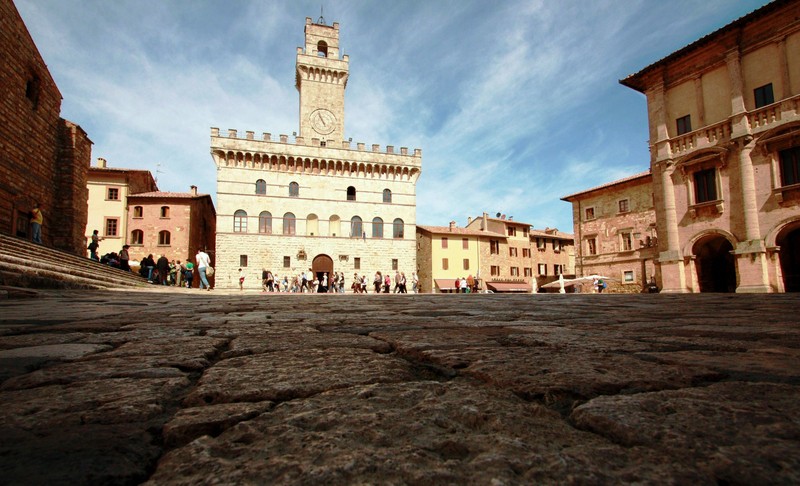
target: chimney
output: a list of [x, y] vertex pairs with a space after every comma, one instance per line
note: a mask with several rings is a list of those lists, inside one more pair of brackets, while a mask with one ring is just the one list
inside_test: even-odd
[[488, 214], [485, 212], [483, 212], [481, 225], [480, 228], [481, 231], [486, 231], [487, 229], [487, 222]]
[[471, 225], [472, 219], [472, 217], [470, 216], [468, 216], [467, 223], [467, 227], [470, 223]]
[[197, 186], [191, 184], [190, 189], [192, 196], [197, 196]]
[[97, 162], [97, 167], [101, 168], [105, 168], [107, 167], [107, 163], [106, 159], [102, 158], [103, 157], [98, 157]]
[[449, 224], [449, 231], [452, 232], [456, 227], [456, 223], [455, 221], [451, 221]]

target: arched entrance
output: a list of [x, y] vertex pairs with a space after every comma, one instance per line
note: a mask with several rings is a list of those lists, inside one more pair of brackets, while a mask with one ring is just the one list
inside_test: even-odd
[[785, 292], [800, 292], [800, 226], [793, 226], [795, 227], [785, 229], [777, 236], [776, 243], [780, 248], [780, 261], [784, 284], [784, 288]]
[[330, 285], [330, 280], [333, 274], [333, 262], [332, 258], [324, 254], [320, 254], [315, 257], [312, 262], [312, 271], [316, 279], [321, 282], [324, 274], [327, 273], [329, 278], [329, 287]]
[[700, 292], [736, 292], [736, 275], [735, 258], [732, 252], [734, 247], [727, 239], [719, 235], [710, 235], [700, 239], [694, 244], [692, 253], [696, 256], [695, 263]]

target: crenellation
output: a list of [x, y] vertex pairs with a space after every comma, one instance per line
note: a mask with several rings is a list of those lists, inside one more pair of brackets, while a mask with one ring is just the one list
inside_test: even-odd
[[246, 139], [249, 140], [254, 140], [254, 131], [246, 131]]
[[235, 129], [228, 129], [228, 138], [237, 138], [237, 130]]
[[263, 132], [262, 135], [262, 140], [267, 142], [271, 141], [271, 133], [267, 132]]

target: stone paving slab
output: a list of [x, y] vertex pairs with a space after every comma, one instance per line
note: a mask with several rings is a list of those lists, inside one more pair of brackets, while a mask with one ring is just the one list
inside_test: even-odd
[[178, 292], [150, 288], [130, 291], [46, 291], [33, 298], [3, 300], [0, 309], [0, 484], [582, 484], [627, 483], [706, 484], [800, 484], [800, 295], [540, 295], [268, 295], [252, 292]]

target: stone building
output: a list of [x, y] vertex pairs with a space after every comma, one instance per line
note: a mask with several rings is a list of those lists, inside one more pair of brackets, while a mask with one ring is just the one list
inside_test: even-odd
[[0, 147], [3, 155], [0, 159], [0, 232], [24, 238], [30, 238], [30, 211], [36, 201], [42, 205], [44, 219], [42, 236], [44, 245], [81, 255], [85, 252], [83, 232], [87, 221], [87, 202], [86, 179], [91, 157], [91, 142], [86, 134], [79, 126], [60, 117], [62, 96], [12, 0], [0, 0], [0, 100]]
[[660, 279], [656, 272], [657, 243], [656, 218], [652, 190], [652, 177], [649, 170], [629, 177], [561, 198], [572, 203], [576, 248], [575, 268], [577, 276], [600, 275], [609, 277], [622, 286], [613, 285], [615, 291], [625, 290], [631, 292], [642, 291], [653, 277], [658, 283]]
[[658, 263], [664, 292], [734, 291], [739, 292], [800, 291], [800, 78], [800, 0], [776, 0], [621, 80], [621, 84], [647, 95], [654, 201], [658, 234]]
[[[506, 235], [485, 230], [458, 227], [455, 222], [450, 222], [449, 226], [416, 226], [417, 244], [417, 261], [421, 292], [428, 293], [447, 293], [455, 291], [455, 279], [471, 277], [481, 280], [481, 257], [492, 241], [501, 241], [505, 243], [507, 239]], [[479, 282], [481, 289], [486, 289], [484, 281]]]
[[340, 55], [338, 22], [330, 26], [307, 18], [305, 25], [305, 46], [297, 48], [296, 79], [300, 107], [299, 136], [280, 135], [276, 141], [269, 132], [258, 137], [250, 130], [241, 137], [235, 129], [221, 135], [219, 128], [211, 128], [211, 153], [217, 168], [217, 235], [215, 260], [218, 288], [238, 288], [238, 268], [244, 268], [248, 276], [245, 286], [260, 287], [260, 271], [265, 268], [282, 277], [312, 270], [317, 276], [343, 271], [350, 278], [355, 274], [402, 271], [408, 275], [416, 269], [415, 235], [416, 213], [416, 183], [421, 171], [421, 151], [387, 146], [355, 144], [344, 138], [344, 95], [349, 76], [349, 57]]
[[91, 240], [91, 236], [94, 230], [98, 230], [103, 240], [100, 244], [100, 253], [119, 252], [124, 244], [131, 242], [128, 228], [129, 218], [129, 196], [133, 194], [158, 191], [157, 185], [150, 171], [146, 170], [109, 167], [105, 158], [97, 158], [97, 165], [89, 168], [87, 177], [88, 197], [88, 216], [84, 234], [86, 242], [83, 246], [83, 253], [87, 252], [86, 247]]
[[533, 270], [537, 288], [558, 279], [560, 274], [569, 279], [575, 275], [575, 246], [573, 234], [563, 233], [554, 228], [546, 228], [542, 230], [531, 228], [529, 233]]
[[169, 260], [194, 261], [198, 250], [203, 249], [210, 254], [214, 254], [215, 244], [216, 212], [210, 194], [199, 194], [196, 186], [192, 186], [189, 193], [155, 191], [133, 194], [127, 196], [128, 212], [128, 243], [131, 247], [129, 251], [132, 260], [140, 260], [152, 253], [156, 258], [163, 253]]
[[466, 228], [496, 234], [504, 235], [505, 238], [491, 237], [482, 241], [479, 274], [487, 289], [496, 292], [536, 292], [536, 279], [533, 272], [534, 264], [529, 235], [531, 225], [527, 223], [516, 221], [499, 213], [493, 219], [484, 213], [475, 219], [469, 218]]

